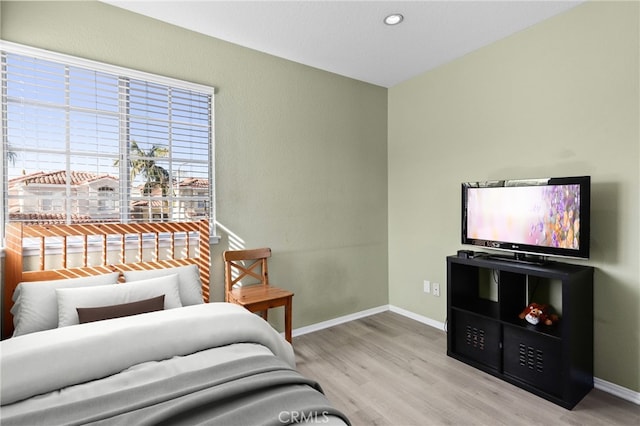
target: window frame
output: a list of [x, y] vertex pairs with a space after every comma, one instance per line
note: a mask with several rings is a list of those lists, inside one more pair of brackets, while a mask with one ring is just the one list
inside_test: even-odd
[[[215, 226], [216, 222], [215, 181], [215, 87], [190, 82], [150, 73], [46, 50], [10, 42], [0, 40], [0, 50], [9, 54], [22, 55], [53, 62], [66, 66], [83, 68], [92, 71], [110, 74], [122, 78], [134, 79], [153, 84], [158, 84], [176, 89], [196, 92], [210, 97], [209, 136], [207, 177], [209, 181], [207, 203], [210, 207], [208, 214], [208, 219], [210, 223], [210, 238], [216, 238]], [[0, 220], [1, 224], [0, 237], [4, 238], [5, 223], [9, 222], [9, 218], [5, 213], [8, 206], [8, 157], [6, 151], [8, 144], [8, 122], [7, 111], [3, 106], [2, 111], [2, 149], [3, 159], [0, 163], [0, 177], [4, 194], [0, 199]], [[129, 182], [121, 182], [120, 185], [127, 185], [126, 192], [121, 191], [120, 198], [125, 197], [127, 204], [134, 198], [130, 193]], [[2, 63], [2, 101], [6, 100], [7, 95], [7, 87], [4, 83], [6, 70]], [[124, 147], [124, 141], [128, 139], [120, 130], [120, 145]], [[129, 214], [121, 214], [119, 218], [133, 219]], [[191, 201], [177, 199], [179, 203], [186, 203]], [[180, 219], [188, 222], [186, 217]]]

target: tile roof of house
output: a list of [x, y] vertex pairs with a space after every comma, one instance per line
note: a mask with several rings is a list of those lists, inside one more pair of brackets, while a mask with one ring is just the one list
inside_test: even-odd
[[[9, 186], [10, 188], [22, 183], [26, 185], [31, 184], [39, 184], [66, 185], [66, 170], [57, 170], [59, 171], [47, 172], [41, 171], [13, 178], [9, 180]], [[71, 171], [71, 185], [80, 185], [102, 179], [109, 179], [117, 181], [118, 177], [107, 174], [100, 175], [93, 173], [81, 171]], [[181, 187], [204, 188], [209, 188], [208, 179], [202, 178], [186, 178], [177, 183]]]
[[[145, 207], [149, 206], [149, 200], [139, 200], [131, 202], [131, 206], [134, 207]], [[153, 199], [151, 201], [151, 207], [157, 208], [162, 207], [166, 207], [165, 202], [166, 204], [165, 200], [161, 200]]]
[[[62, 185], [66, 184], [67, 171], [63, 170], [48, 172], [38, 172], [14, 178], [9, 181], [9, 187], [12, 187], [22, 183], [26, 185], [31, 184], [52, 184]], [[98, 174], [80, 171], [71, 171], [71, 185], [80, 185], [102, 179], [110, 179], [115, 181], [119, 178], [106, 174], [98, 175]]]
[[206, 188], [208, 188], [209, 184], [208, 179], [198, 178], [186, 178], [181, 181], [178, 184], [179, 187]]

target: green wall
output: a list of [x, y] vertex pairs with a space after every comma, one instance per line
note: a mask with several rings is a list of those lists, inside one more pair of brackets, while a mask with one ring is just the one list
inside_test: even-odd
[[[553, 176], [592, 175], [592, 258], [586, 263], [597, 268], [595, 279], [595, 377], [640, 392], [640, 265], [639, 193], [640, 181], [639, 2], [594, 2], [581, 5], [572, 10], [389, 89], [389, 303], [444, 323], [446, 314], [446, 256], [464, 247], [459, 244], [460, 185], [462, 181]], [[422, 284], [425, 279], [441, 283], [443, 290], [440, 298], [422, 293]]]
[[[214, 247], [213, 297], [217, 302], [223, 299], [223, 274], [221, 254], [226, 248], [270, 246], [274, 252], [269, 271], [273, 282], [294, 291], [293, 327], [297, 328], [386, 304], [388, 300], [387, 237], [387, 90], [264, 54], [169, 25], [98, 2], [3, 2], [0, 38], [6, 40], [216, 87], [215, 114], [217, 217], [221, 242]], [[279, 329], [282, 324], [281, 311], [269, 315]]]

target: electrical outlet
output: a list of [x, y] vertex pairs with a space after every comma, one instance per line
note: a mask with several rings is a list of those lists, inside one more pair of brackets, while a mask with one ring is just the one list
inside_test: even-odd
[[431, 292], [431, 286], [430, 281], [426, 280], [424, 280], [424, 285], [423, 290], [424, 288], [424, 293], [428, 293], [427, 294]]
[[438, 283], [433, 283], [433, 295], [437, 297], [441, 296], [440, 295], [440, 284]]

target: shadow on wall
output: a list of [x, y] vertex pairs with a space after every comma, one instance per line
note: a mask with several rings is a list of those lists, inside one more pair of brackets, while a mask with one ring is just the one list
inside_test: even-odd
[[[592, 182], [591, 193], [591, 218], [590, 259], [586, 262], [595, 266], [594, 290], [594, 372], [596, 376], [631, 389], [638, 389], [640, 385], [640, 365], [637, 361], [640, 357], [640, 341], [629, 337], [638, 334], [637, 326], [640, 322], [640, 299], [638, 293], [640, 284], [637, 276], [630, 272], [637, 259], [637, 254], [625, 253], [624, 249], [638, 242], [630, 240], [630, 233], [619, 225], [630, 219], [624, 217], [623, 212], [632, 207], [625, 203], [621, 182]], [[620, 363], [628, 367], [624, 370], [610, 367], [611, 362], [621, 357], [625, 359]], [[625, 348], [624, 353], [613, 353], [612, 348]]]
[[[629, 389], [636, 390], [640, 388], [640, 365], [637, 361], [640, 357], [640, 341], [632, 336], [639, 334], [637, 326], [640, 322], [640, 301], [635, 292], [629, 285], [614, 274], [610, 274], [603, 268], [596, 268], [594, 283], [594, 375], [602, 379], [622, 386]], [[626, 368], [611, 368], [610, 364], [613, 358]], [[625, 348], [622, 352], [612, 348]]]
[[239, 236], [222, 224], [216, 221], [216, 229], [220, 230], [224, 235], [225, 239], [224, 250], [242, 250], [246, 248], [245, 241]]
[[592, 182], [591, 193], [591, 211], [590, 260], [605, 265], [615, 265], [619, 263], [621, 258], [618, 249], [620, 246], [622, 236], [620, 234], [621, 230], [618, 224], [623, 223], [620, 190], [620, 184], [616, 182]]
[[210, 283], [211, 301], [216, 302], [224, 301], [224, 269], [223, 252], [227, 250], [241, 250], [246, 249], [246, 244], [244, 239], [216, 220], [216, 230], [220, 238], [220, 242], [212, 247], [212, 275], [212, 283]]

